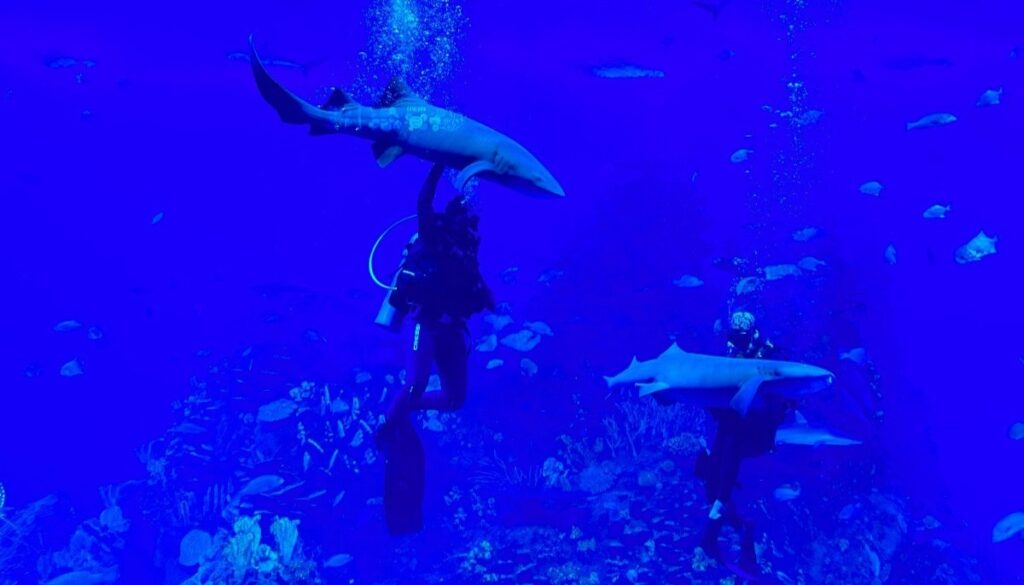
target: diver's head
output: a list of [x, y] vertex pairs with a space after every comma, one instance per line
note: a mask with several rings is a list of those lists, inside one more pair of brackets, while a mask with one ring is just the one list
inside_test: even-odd
[[735, 311], [730, 317], [730, 323], [728, 335], [728, 341], [730, 345], [740, 350], [746, 350], [758, 335], [756, 327], [756, 320], [752, 313], [744, 311]]

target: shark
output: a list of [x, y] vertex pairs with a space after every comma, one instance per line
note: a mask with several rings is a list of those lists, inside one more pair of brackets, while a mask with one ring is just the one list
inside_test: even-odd
[[848, 446], [861, 445], [862, 441], [836, 435], [824, 428], [812, 427], [800, 412], [794, 412], [794, 423], [777, 429], [775, 438], [776, 444], [815, 446]]
[[507, 136], [464, 115], [432, 105], [412, 93], [400, 77], [393, 78], [380, 101], [374, 108], [358, 103], [339, 88], [334, 88], [326, 102], [318, 107], [302, 99], [282, 86], [269, 75], [249, 35], [250, 61], [258, 90], [284, 123], [309, 125], [311, 135], [346, 134], [372, 141], [372, 151], [379, 165], [385, 167], [404, 154], [412, 155], [459, 170], [455, 183], [458, 190], [464, 191], [470, 179], [478, 176], [533, 195], [544, 197], [564, 197], [564, 190], [547, 168], [527, 149]]
[[674, 343], [656, 359], [640, 362], [635, 355], [629, 366], [619, 374], [604, 378], [609, 388], [626, 384], [635, 384], [641, 396], [653, 396], [660, 401], [693, 403], [705, 407], [731, 408], [745, 415], [760, 392], [767, 392], [791, 398], [795, 398], [824, 390], [834, 385], [835, 375], [822, 368], [801, 363], [773, 360], [733, 358], [689, 353]]

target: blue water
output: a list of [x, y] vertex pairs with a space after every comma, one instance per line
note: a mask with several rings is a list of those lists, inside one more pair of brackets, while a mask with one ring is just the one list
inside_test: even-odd
[[[757, 526], [761, 569], [783, 583], [1020, 583], [1024, 539], [992, 542], [997, 522], [1024, 509], [1019, 471], [1024, 445], [1010, 430], [1024, 419], [1024, 315], [1020, 306], [1020, 136], [1024, 135], [1024, 12], [1012, 2], [724, 2], [717, 17], [691, 2], [594, 4], [534, 1], [374, 0], [363, 2], [76, 3], [52, 1], [0, 4], [0, 176], [4, 305], [0, 438], [0, 583], [182, 583], [200, 569], [231, 567], [228, 540], [258, 525], [274, 558], [195, 583], [729, 583], [736, 577], [694, 552], [708, 510], [692, 470], [699, 438], [713, 436], [714, 425], [689, 404], [664, 408], [602, 382], [636, 355], [650, 360], [675, 340], [687, 351], [721, 355], [726, 341], [714, 326], [736, 309], [749, 310], [786, 357], [831, 369], [837, 386], [800, 404], [807, 419], [864, 442], [854, 447], [787, 447], [743, 465], [737, 503]], [[250, 32], [277, 81], [315, 104], [335, 85], [370, 104], [397, 73], [425, 98], [506, 132], [533, 152], [565, 187], [564, 200], [534, 198], [485, 180], [476, 187], [483, 273], [514, 325], [541, 320], [555, 333], [525, 354], [504, 346], [471, 356], [469, 401], [457, 414], [418, 416], [428, 466], [424, 531], [398, 539], [385, 533], [381, 504], [383, 468], [368, 433], [409, 356], [411, 330], [393, 334], [372, 325], [383, 295], [365, 271], [370, 245], [389, 223], [412, 212], [428, 164], [409, 156], [378, 169], [366, 141], [346, 136], [310, 137], [302, 127], [284, 125], [258, 94], [245, 55]], [[220, 512], [254, 477], [280, 475], [293, 490], [244, 499], [240, 526]], [[737, 295], [739, 280], [807, 257], [826, 264]], [[995, 254], [961, 265], [954, 253], [981, 231], [998, 239]], [[255, 420], [260, 406], [291, 397], [310, 407], [274, 424]], [[181, 563], [181, 541], [193, 529], [215, 536], [198, 565]], [[286, 561], [273, 534], [299, 519], [297, 552]], [[390, 271], [411, 226], [382, 245], [377, 267]], [[907, 130], [906, 123], [944, 111], [958, 118], [946, 126]], [[349, 410], [322, 414], [317, 405], [325, 389]], [[780, 502], [772, 493], [782, 484], [800, 484], [797, 498]], [[999, 105], [975, 106], [983, 92], [1002, 88]], [[474, 343], [492, 332], [479, 317], [470, 323]], [[945, 220], [921, 217], [935, 204], [951, 205]], [[853, 348], [865, 348], [864, 364], [839, 359]], [[876, 197], [858, 190], [871, 180], [884, 186]], [[697, 276], [701, 286], [674, 286], [683, 275]], [[456, 192], [445, 178], [439, 198]]]

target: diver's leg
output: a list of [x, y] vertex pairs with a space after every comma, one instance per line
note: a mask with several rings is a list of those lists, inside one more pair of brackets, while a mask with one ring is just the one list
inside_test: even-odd
[[407, 416], [410, 411], [416, 408], [419, 397], [423, 395], [428, 384], [433, 360], [432, 353], [434, 348], [427, 328], [417, 323], [415, 327], [412, 345], [412, 357], [410, 365], [410, 374], [411, 378], [409, 386], [399, 390], [392, 399], [385, 414], [385, 422], [377, 429], [376, 440], [379, 449], [385, 444], [393, 433], [395, 421]]
[[464, 324], [456, 323], [442, 327], [435, 332], [433, 342], [433, 354], [441, 380], [441, 389], [437, 392], [424, 393], [417, 398], [415, 408], [426, 410], [451, 411], [460, 409], [465, 402], [468, 384], [468, 367], [469, 345]]

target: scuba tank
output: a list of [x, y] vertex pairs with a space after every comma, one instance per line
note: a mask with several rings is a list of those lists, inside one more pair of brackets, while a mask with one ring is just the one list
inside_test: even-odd
[[392, 299], [399, 286], [400, 280], [407, 280], [415, 274], [406, 269], [406, 265], [411, 250], [418, 238], [418, 234], [413, 234], [403, 251], [399, 266], [390, 285], [386, 285], [378, 279], [374, 271], [373, 264], [374, 255], [381, 242], [394, 228], [403, 223], [417, 217], [415, 214], [397, 221], [387, 228], [378, 238], [371, 250], [368, 263], [370, 276], [377, 285], [387, 290], [386, 294], [375, 318], [374, 323], [391, 331], [396, 332], [400, 330], [406, 316], [409, 312], [410, 308], [407, 303], [392, 304]]
[[392, 298], [398, 287], [400, 279], [414, 276], [413, 272], [406, 270], [406, 263], [411, 248], [419, 236], [415, 233], [411, 238], [402, 254], [402, 260], [382, 303], [374, 322], [378, 325], [395, 332], [400, 330], [405, 317], [409, 311], [409, 304], [401, 303], [401, 308], [396, 307], [392, 302]]

